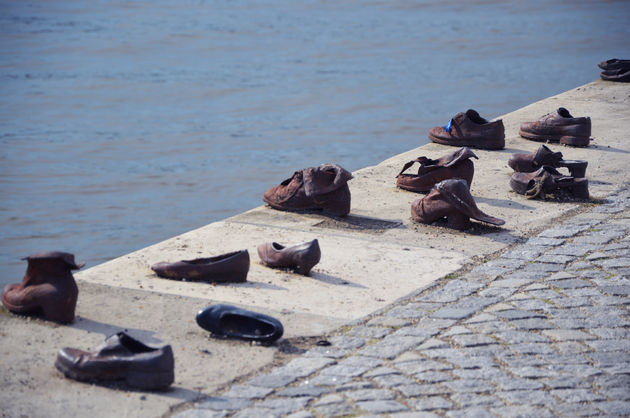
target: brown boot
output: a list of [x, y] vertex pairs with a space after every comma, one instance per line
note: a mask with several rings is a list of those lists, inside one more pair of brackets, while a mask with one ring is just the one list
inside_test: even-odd
[[503, 149], [505, 145], [505, 139], [504, 126], [502, 120], [493, 121], [489, 121], [481, 117], [477, 111], [470, 109], [465, 112], [460, 112], [451, 119], [445, 127], [439, 126], [431, 129], [428, 136], [431, 141], [441, 144], [461, 147], [464, 146], [473, 148], [493, 150]]
[[465, 181], [461, 179], [449, 179], [436, 184], [429, 194], [423, 198], [415, 200], [412, 204], [411, 209], [411, 214], [413, 219], [422, 223], [429, 224], [445, 217], [447, 218], [447, 225], [452, 228], [460, 230], [464, 230], [470, 227], [470, 218], [496, 225], [503, 225], [505, 221], [488, 215], [484, 213], [477, 207]]
[[20, 313], [40, 313], [46, 319], [63, 323], [69, 323], [74, 319], [75, 309], [78, 296], [78, 288], [71, 271], [83, 267], [85, 264], [76, 264], [72, 254], [61, 252], [46, 252], [24, 257], [28, 262], [27, 270], [21, 284], [10, 284], [5, 287], [2, 296], [2, 302], [10, 311]]
[[541, 117], [538, 121], [530, 122], [525, 122], [521, 124], [519, 133], [522, 138], [540, 142], [558, 142], [562, 144], [578, 147], [585, 147], [589, 145], [591, 130], [591, 121], [590, 117], [573, 117], [566, 108], [560, 107], [554, 112], [549, 113]]
[[322, 209], [338, 216], [346, 216], [350, 211], [350, 203], [351, 197], [347, 182], [353, 178], [352, 174], [338, 165], [334, 164], [324, 164], [318, 167], [310, 167], [302, 170], [296, 171], [292, 177], [283, 181], [280, 185], [270, 188], [264, 193], [263, 200], [275, 209], [291, 211], [292, 210]]

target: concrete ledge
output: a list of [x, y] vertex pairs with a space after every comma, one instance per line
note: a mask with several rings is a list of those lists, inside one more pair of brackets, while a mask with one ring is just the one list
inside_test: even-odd
[[[562, 151], [566, 159], [588, 159], [587, 173], [592, 199], [602, 199], [628, 183], [630, 112], [630, 84], [597, 81], [536, 103], [503, 116], [506, 132], [506, 149], [501, 151], [479, 151], [471, 192], [482, 210], [507, 221], [502, 229], [477, 224], [467, 233], [440, 227], [414, 224], [409, 216], [411, 202], [422, 195], [395, 189], [395, 177], [404, 163], [423, 154], [434, 159], [454, 149], [432, 143], [355, 172], [355, 179], [349, 183], [352, 194], [352, 212], [347, 219], [334, 219], [316, 214], [285, 213], [262, 207], [195, 230], [76, 274], [80, 289], [77, 320], [70, 326], [60, 326], [37, 320], [29, 320], [3, 312], [0, 316], [0, 350], [8, 361], [0, 381], [3, 387], [0, 402], [12, 415], [49, 416], [90, 413], [143, 416], [161, 415], [177, 404], [199, 398], [244, 375], [250, 375], [278, 361], [282, 350], [211, 338], [193, 322], [196, 310], [218, 301], [236, 304], [276, 316], [286, 325], [285, 345], [299, 351], [311, 342], [303, 337], [322, 335], [384, 307], [469, 263], [496, 253], [579, 208], [584, 203], [531, 201], [510, 191], [508, 159], [512, 153], [534, 151], [540, 144], [519, 138], [517, 129], [522, 121], [535, 120], [563, 105], [575, 116], [592, 116], [594, 142], [586, 149], [551, 146]], [[88, 349], [122, 328], [150, 343], [166, 342], [172, 344], [176, 355], [176, 381], [172, 390], [162, 393], [131, 392], [66, 380], [53, 366], [55, 354], [63, 345]], [[211, 285], [158, 279], [148, 267], [156, 262], [216, 255], [247, 247], [252, 260], [248, 283], [236, 285]], [[288, 244], [319, 238], [323, 257], [309, 277], [266, 268], [259, 263], [255, 247], [270, 240]]]

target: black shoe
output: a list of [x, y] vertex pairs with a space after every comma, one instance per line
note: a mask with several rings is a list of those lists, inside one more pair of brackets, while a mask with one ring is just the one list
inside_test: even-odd
[[246, 310], [229, 305], [220, 304], [207, 307], [199, 311], [195, 319], [200, 326], [218, 336], [260, 341], [263, 342], [271, 342], [280, 338], [283, 334], [283, 325], [276, 319], [266, 315]]

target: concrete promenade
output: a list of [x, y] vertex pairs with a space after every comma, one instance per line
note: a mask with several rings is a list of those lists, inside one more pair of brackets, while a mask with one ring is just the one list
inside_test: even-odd
[[[475, 223], [469, 231], [454, 231], [439, 225], [420, 225], [410, 220], [410, 202], [422, 196], [395, 188], [395, 178], [404, 163], [422, 155], [435, 159], [455, 149], [431, 143], [355, 172], [351, 181], [352, 209], [347, 218], [333, 218], [317, 213], [287, 213], [262, 206], [76, 273], [80, 292], [74, 323], [61, 325], [0, 310], [0, 408], [2, 417], [120, 416], [163, 417], [406, 415], [411, 416], [630, 416], [630, 84], [596, 81], [501, 116], [506, 129], [506, 149], [499, 151], [478, 151], [471, 192], [482, 211], [507, 221], [502, 228]], [[565, 159], [587, 159], [590, 201], [529, 200], [510, 190], [508, 159], [513, 153], [535, 151], [540, 144], [518, 137], [519, 123], [533, 120], [562, 106], [575, 115], [593, 118], [593, 140], [588, 148], [550, 147], [563, 152]], [[175, 383], [166, 392], [143, 392], [117, 384], [88, 384], [67, 379], [53, 367], [57, 350], [67, 346], [88, 350], [100, 344], [106, 336], [123, 330], [150, 345], [171, 344], [175, 354]], [[214, 338], [195, 324], [195, 312], [213, 303], [229, 303], [278, 317], [286, 327], [284, 337], [271, 346]], [[247, 248], [252, 261], [247, 283], [216, 285], [160, 279], [148, 268], [152, 263], [217, 255]], [[307, 277], [261, 265], [255, 247], [269, 240], [291, 245], [318, 237], [323, 258]], [[81, 262], [81, 248], [71, 250]]]
[[177, 418], [210, 417], [291, 417], [388, 415], [395, 417], [465, 417], [630, 416], [630, 189], [608, 197], [608, 203], [591, 208], [545, 230], [487, 262], [440, 279], [431, 287], [341, 330], [328, 339], [331, 345], [312, 348], [287, 364], [241, 382], [175, 414]]

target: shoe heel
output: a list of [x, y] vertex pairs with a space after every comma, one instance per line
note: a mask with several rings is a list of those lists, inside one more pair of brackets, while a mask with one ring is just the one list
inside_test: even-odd
[[130, 386], [150, 390], [159, 390], [168, 388], [174, 382], [174, 371], [170, 370], [171, 371], [156, 372], [129, 371], [126, 378], [126, 383]]
[[461, 230], [465, 230], [470, 228], [471, 226], [470, 218], [464, 214], [457, 212], [459, 213], [449, 213], [447, 216], [447, 226], [454, 229]]
[[566, 145], [577, 147], [586, 147], [588, 146], [590, 141], [590, 137], [570, 136], [563, 136], [559, 138], [559, 143]]
[[588, 181], [584, 178], [576, 178], [574, 186], [570, 187], [570, 190], [574, 197], [584, 199], [589, 199]]
[[583, 160], [562, 160], [559, 162], [559, 166], [566, 167], [569, 171], [572, 177], [576, 178], [580, 178], [585, 177], [586, 169], [588, 165], [588, 162]]

